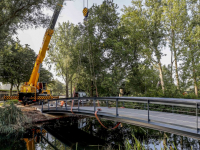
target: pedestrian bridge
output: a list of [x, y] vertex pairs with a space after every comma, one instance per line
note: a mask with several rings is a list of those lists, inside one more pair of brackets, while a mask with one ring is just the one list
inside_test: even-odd
[[[65, 98], [53, 100], [49, 100], [46, 104], [42, 101], [42, 107], [41, 111], [44, 113], [48, 113], [52, 114], [57, 113], [67, 113], [76, 114], [94, 117], [97, 110], [101, 109], [101, 111], [98, 111], [98, 117], [118, 122], [131, 124], [134, 125], [153, 129], [176, 134], [179, 135], [190, 137], [200, 140], [199, 123], [199, 112], [200, 100], [192, 99], [166, 98], [142, 97], [84, 97], [80, 98]], [[61, 101], [65, 101], [65, 105], [61, 106], [60, 107]]]

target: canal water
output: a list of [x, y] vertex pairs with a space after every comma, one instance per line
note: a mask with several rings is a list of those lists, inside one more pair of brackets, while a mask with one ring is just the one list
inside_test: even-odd
[[[137, 146], [141, 144], [143, 149], [153, 150], [155, 149], [159, 150], [164, 149], [162, 150], [173, 148], [179, 150], [191, 150], [189, 149], [198, 150], [199, 148], [199, 141], [188, 137], [184, 137], [177, 135], [140, 127], [122, 123], [114, 130], [108, 130], [102, 127], [99, 123], [95, 118], [86, 117], [82, 116], [70, 116], [65, 118], [59, 119], [46, 123], [42, 125], [38, 125], [30, 129], [26, 130], [26, 133], [20, 134], [0, 135], [0, 150], [55, 150], [53, 149], [60, 150], [110, 150], [137, 149]], [[111, 128], [115, 126], [117, 122], [102, 120], [102, 122], [106, 127]]]

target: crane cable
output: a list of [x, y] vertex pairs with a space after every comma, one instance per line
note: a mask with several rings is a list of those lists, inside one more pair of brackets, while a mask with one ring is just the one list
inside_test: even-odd
[[[85, 8], [85, 0], [83, 0], [83, 8]], [[88, 7], [88, 0], [87, 1], [87, 9]]]

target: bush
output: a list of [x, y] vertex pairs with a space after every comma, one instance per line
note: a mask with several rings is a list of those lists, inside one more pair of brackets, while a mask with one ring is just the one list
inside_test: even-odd
[[11, 104], [9, 106], [5, 105], [1, 108], [0, 109], [0, 132], [3, 133], [10, 134], [8, 133], [13, 133], [21, 131], [24, 131], [24, 129], [26, 125], [26, 124], [32, 122], [25, 116], [24, 116], [21, 110], [15, 106], [13, 102], [11, 102]]

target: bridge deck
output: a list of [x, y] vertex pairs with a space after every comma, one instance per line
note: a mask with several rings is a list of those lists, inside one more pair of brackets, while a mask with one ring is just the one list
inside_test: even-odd
[[[195, 116], [179, 114], [163, 112], [153, 111], [149, 111], [149, 116], [150, 122], [156, 122], [173, 125], [184, 127], [191, 129], [197, 129], [197, 126], [196, 121], [197, 117]], [[149, 122], [147, 121], [148, 115], [148, 111], [146, 110], [133, 109], [123, 108], [118, 108], [118, 116], [116, 116], [116, 108], [114, 107], [110, 108], [106, 107], [96, 107], [96, 109], [101, 108], [101, 111], [98, 112], [98, 115], [103, 116], [109, 117], [113, 117], [131, 119], [136, 119], [145, 121]], [[81, 113], [94, 115], [94, 107], [80, 107], [78, 111], [77, 107], [73, 107], [73, 112], [76, 113]], [[53, 107], [49, 108], [50, 109], [44, 107], [43, 110], [44, 113], [50, 113], [67, 112], [71, 112], [70, 107], [67, 108], [67, 111], [65, 107], [62, 107], [64, 108], [58, 107], [57, 110]], [[200, 117], [198, 117], [198, 126], [199, 128], [200, 121]]]
[[[60, 101], [65, 101], [66, 103], [72, 100], [77, 103], [79, 107], [73, 107], [73, 112], [77, 114], [90, 116], [94, 117], [95, 110], [101, 108], [101, 111], [98, 112], [98, 116], [109, 120], [136, 125], [138, 126], [145, 127], [166, 132], [168, 132], [180, 135], [195, 138], [200, 140], [200, 134], [199, 130], [200, 118], [198, 115], [200, 107], [200, 100], [181, 99], [173, 98], [165, 98], [143, 97], [98, 97], [98, 101], [104, 101], [107, 106], [109, 106], [111, 101], [112, 104], [116, 104], [117, 108], [116, 107], [108, 108], [110, 107], [97, 107], [97, 101], [96, 97], [81, 97], [77, 98], [71, 98], [57, 99], [53, 101], [48, 101], [48, 104], [42, 105], [42, 111], [45, 113], [71, 113], [71, 107], [69, 106], [61, 108], [60, 105]], [[196, 110], [194, 116], [190, 115], [181, 114], [165, 112], [157, 111], [151, 111], [150, 104], [152, 108], [152, 104], [164, 106], [174, 106], [182, 108], [182, 107], [191, 109]], [[146, 104], [148, 110], [136, 109], [124, 108], [120, 108], [118, 102], [123, 102], [123, 107], [126, 102], [126, 106], [129, 102], [132, 103], [137, 103]], [[86, 99], [92, 105], [92, 101], [94, 106], [84, 106], [83, 102], [87, 102]]]

